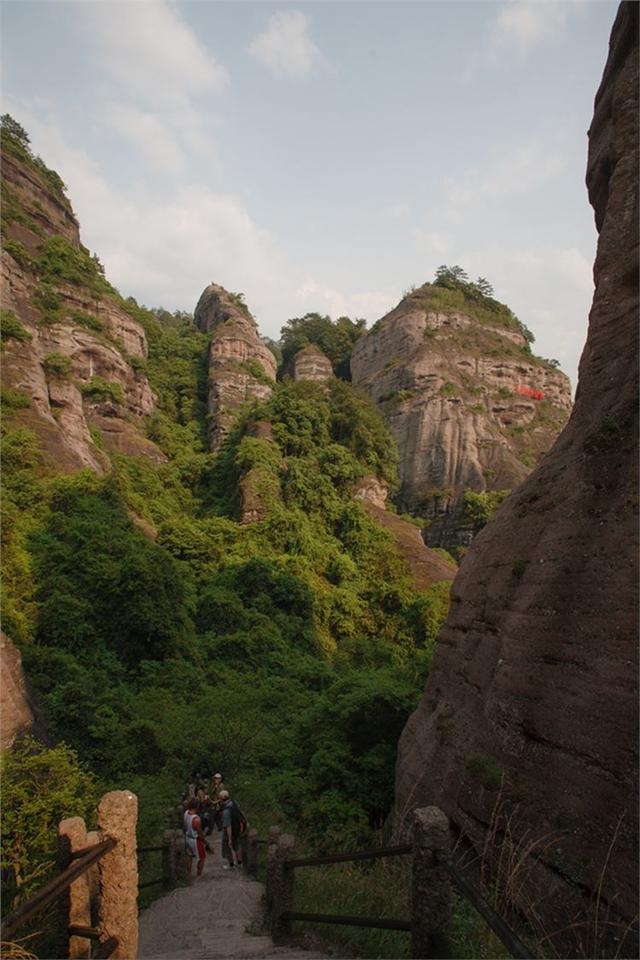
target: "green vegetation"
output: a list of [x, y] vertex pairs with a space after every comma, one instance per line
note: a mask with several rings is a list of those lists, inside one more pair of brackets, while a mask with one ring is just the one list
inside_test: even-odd
[[65, 191], [65, 186], [62, 180], [56, 172], [48, 168], [42, 159], [32, 153], [30, 145], [30, 138], [22, 126], [8, 114], [4, 114], [0, 119], [0, 145], [3, 154], [13, 157], [27, 164], [59, 198], [66, 202]]
[[261, 382], [270, 385], [274, 384], [272, 378], [268, 376], [260, 362], [255, 358], [250, 358], [241, 363], [241, 367], [252, 376]]
[[526, 569], [527, 565], [527, 561], [523, 559], [517, 559], [513, 562], [512, 569], [512, 575], [518, 579], [521, 579]]
[[12, 338], [22, 342], [31, 342], [32, 336], [26, 329], [18, 319], [13, 311], [2, 309], [0, 312], [0, 335], [1, 341]]
[[379, 402], [389, 402], [398, 405], [407, 401], [416, 395], [416, 391], [413, 389], [404, 389], [402, 390], [395, 390], [382, 394], [379, 398]]
[[96, 296], [115, 293], [114, 289], [105, 278], [98, 260], [90, 255], [89, 251], [83, 247], [77, 248], [62, 236], [54, 236], [46, 239], [41, 247], [36, 267], [42, 282], [53, 284], [65, 283], [84, 288]]
[[37, 291], [32, 297], [32, 303], [40, 311], [40, 322], [47, 326], [63, 321], [62, 299], [59, 293], [48, 283], [42, 283]]
[[619, 422], [613, 416], [607, 415], [602, 420], [598, 426], [588, 435], [584, 443], [584, 448], [587, 453], [593, 456], [596, 455], [609, 453], [619, 445], [623, 438], [624, 434]]
[[464, 511], [465, 515], [474, 526], [476, 533], [484, 526], [502, 503], [510, 495], [511, 489], [496, 491], [477, 492], [470, 490], [465, 491], [463, 498]]
[[441, 396], [447, 398], [459, 395], [460, 390], [456, 385], [450, 382], [446, 382], [440, 387], [439, 392]]
[[35, 267], [35, 262], [24, 245], [18, 240], [8, 238], [3, 241], [3, 249], [12, 256], [19, 266], [26, 270], [31, 270]]
[[68, 319], [75, 324], [86, 328], [96, 333], [105, 333], [105, 325], [103, 320], [94, 314], [90, 314], [85, 311], [74, 309], [68, 315]]
[[115, 403], [123, 404], [124, 400], [123, 392], [121, 385], [113, 381], [109, 381], [98, 375], [94, 375], [88, 383], [82, 385], [81, 390], [83, 397], [89, 401], [97, 403], [111, 400]]
[[304, 317], [290, 319], [281, 330], [281, 344], [283, 363], [287, 364], [300, 349], [309, 344], [314, 344], [321, 349], [331, 362], [336, 376], [346, 380], [351, 380], [349, 363], [353, 345], [365, 331], [366, 322], [363, 318], [353, 321], [344, 315], [333, 322], [330, 317], [315, 313], [308, 313]]
[[497, 790], [500, 786], [503, 775], [503, 771], [493, 759], [482, 755], [473, 755], [466, 758], [465, 765], [467, 770], [473, 775], [478, 778], [485, 788], [491, 790]]
[[68, 354], [53, 353], [46, 356], [42, 362], [42, 366], [47, 377], [52, 379], [65, 380], [69, 380], [72, 375], [72, 359]]
[[470, 281], [465, 271], [459, 266], [450, 267], [443, 265], [438, 268], [433, 286], [439, 288], [438, 296], [442, 297], [442, 290], [448, 290], [450, 302], [459, 302], [462, 295], [462, 303], [472, 307], [474, 317], [482, 322], [497, 324], [516, 329], [522, 334], [526, 342], [526, 352], [530, 352], [530, 346], [535, 340], [533, 333], [514, 315], [510, 308], [494, 299], [492, 285], [483, 277], [474, 282]]
[[30, 397], [23, 391], [2, 386], [1, 389], [1, 407], [4, 412], [13, 411], [29, 407], [31, 402]]

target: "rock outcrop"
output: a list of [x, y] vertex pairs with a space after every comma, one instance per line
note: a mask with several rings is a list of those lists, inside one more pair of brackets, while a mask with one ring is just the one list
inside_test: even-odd
[[217, 284], [211, 283], [203, 292], [195, 309], [194, 320], [200, 330], [210, 334], [208, 404], [209, 426], [208, 430], [210, 449], [216, 451], [228, 433], [239, 410], [247, 401], [268, 399], [272, 392], [277, 366], [275, 357], [260, 339], [255, 321], [240, 295], [230, 293]]
[[19, 651], [4, 633], [0, 631], [0, 751], [8, 749], [20, 734], [30, 731], [34, 722], [34, 711], [30, 700]]
[[451, 549], [469, 544], [474, 527], [464, 515], [462, 496], [466, 489], [478, 492], [515, 489], [529, 473], [532, 466], [551, 445], [568, 416], [571, 407], [569, 379], [549, 362], [528, 353], [525, 338], [505, 307], [503, 323], [473, 302], [435, 285], [425, 284], [409, 294], [354, 345], [351, 361], [353, 383], [366, 391], [380, 406], [399, 448], [401, 485], [398, 501], [401, 509], [430, 519], [426, 542]]
[[4, 151], [2, 174], [6, 202], [3, 207], [2, 296], [3, 322], [3, 382], [5, 389], [18, 392], [21, 402], [10, 416], [10, 425], [32, 429], [49, 464], [56, 470], [71, 471], [87, 466], [99, 472], [108, 468], [110, 450], [146, 455], [159, 462], [166, 458], [145, 435], [145, 418], [154, 410], [154, 398], [143, 368], [148, 349], [143, 328], [129, 314], [80, 243], [78, 222], [53, 173], [38, 165], [25, 149], [14, 152]]
[[374, 476], [368, 476], [359, 481], [354, 490], [354, 498], [362, 502], [367, 513], [375, 522], [392, 536], [398, 553], [406, 563], [411, 573], [414, 585], [417, 590], [423, 590], [437, 582], [453, 580], [458, 568], [435, 551], [425, 546], [420, 530], [415, 524], [386, 509], [385, 502], [388, 492], [388, 486]]
[[333, 370], [331, 362], [326, 356], [321, 349], [313, 344], [309, 344], [298, 351], [291, 361], [291, 375], [294, 380], [324, 381], [333, 377]]
[[518, 849], [524, 854], [512, 900], [562, 956], [637, 956], [638, 851], [637, 838], [638, 669], [637, 665], [638, 239], [638, 5], [622, 3], [613, 28], [608, 59], [589, 134], [588, 189], [600, 235], [594, 273], [596, 287], [574, 409], [567, 427], [530, 477], [515, 491], [475, 540], [452, 587], [452, 609], [439, 642], [424, 696], [401, 736], [396, 770], [395, 835], [406, 834], [411, 808], [431, 804], [441, 806], [489, 869]]

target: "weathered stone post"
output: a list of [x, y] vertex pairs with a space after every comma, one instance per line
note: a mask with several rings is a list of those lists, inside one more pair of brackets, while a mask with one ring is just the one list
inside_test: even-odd
[[451, 888], [449, 876], [443, 866], [443, 861], [450, 856], [450, 839], [448, 819], [439, 808], [432, 806], [414, 811], [413, 837], [411, 939], [412, 937], [411, 956], [415, 960], [429, 960], [433, 958], [450, 958], [451, 954], [446, 935], [451, 913]]
[[289, 834], [282, 834], [275, 848], [275, 854], [273, 858], [272, 883], [271, 932], [273, 937], [276, 941], [285, 937], [291, 933], [291, 921], [284, 916], [288, 912], [293, 909], [293, 891], [294, 873], [293, 868], [287, 867], [285, 861], [292, 857], [296, 840]]
[[98, 823], [103, 836], [115, 839], [118, 843], [100, 862], [101, 893], [99, 915], [99, 927], [102, 941], [115, 936], [118, 940], [118, 946], [112, 956], [118, 960], [133, 960], [137, 957], [138, 937], [137, 903], [138, 889], [138, 877], [136, 847], [137, 797], [129, 791], [114, 791], [104, 795], [98, 806]]
[[255, 877], [257, 873], [258, 847], [258, 831], [254, 828], [250, 828], [248, 832], [247, 857], [247, 869], [249, 874]]
[[[67, 897], [63, 898], [63, 908], [66, 915], [65, 928], [69, 926], [91, 926], [90, 878], [87, 872], [73, 882], [69, 888]], [[60, 857], [65, 866], [69, 864], [72, 853], [88, 846], [87, 834], [84, 820], [79, 817], [71, 817], [61, 821], [58, 829]], [[91, 941], [84, 937], [70, 936], [68, 946], [68, 958], [89, 958], [91, 954]]]
[[267, 852], [266, 881], [266, 902], [267, 912], [271, 915], [273, 907], [273, 900], [272, 896], [273, 890], [275, 864], [277, 852], [277, 847], [281, 831], [279, 826], [274, 825], [270, 827], [268, 831]]
[[[92, 917], [97, 911], [97, 907], [99, 895], [99, 867], [98, 863], [94, 863], [90, 868], [87, 875], [90, 893], [90, 897], [92, 906]], [[88, 847], [97, 845], [101, 840], [100, 832], [96, 830], [87, 832], [86, 841]]]

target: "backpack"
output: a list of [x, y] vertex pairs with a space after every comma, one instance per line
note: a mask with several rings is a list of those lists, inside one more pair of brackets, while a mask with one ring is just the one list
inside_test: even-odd
[[247, 820], [238, 804], [233, 799], [231, 802], [231, 811], [232, 831], [234, 832], [245, 833], [247, 826]]

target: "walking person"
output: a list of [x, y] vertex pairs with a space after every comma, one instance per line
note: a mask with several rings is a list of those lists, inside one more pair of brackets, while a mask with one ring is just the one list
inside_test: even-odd
[[206, 855], [205, 850], [205, 840], [201, 821], [198, 815], [198, 800], [193, 796], [189, 801], [188, 808], [184, 816], [184, 825], [187, 862], [186, 868], [187, 876], [191, 877], [193, 861], [195, 859], [197, 863], [197, 877], [201, 876]]
[[230, 796], [228, 790], [221, 790], [219, 799], [223, 802], [222, 815], [222, 826], [223, 830], [222, 847], [222, 857], [228, 860], [228, 867], [242, 866], [242, 861], [240, 853], [240, 837], [246, 826], [246, 819], [239, 806]]

